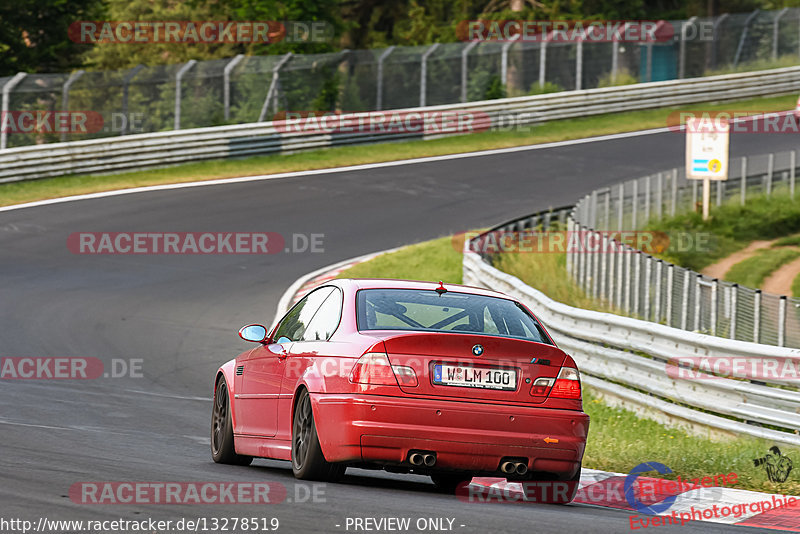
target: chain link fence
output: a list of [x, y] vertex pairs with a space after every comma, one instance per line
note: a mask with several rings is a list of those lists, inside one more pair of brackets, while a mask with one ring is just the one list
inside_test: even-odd
[[94, 111], [102, 115], [102, 127], [88, 133], [29, 131], [4, 125], [0, 148], [176, 129], [268, 121], [286, 111], [368, 111], [438, 105], [541, 92], [587, 89], [619, 83], [642, 82], [694, 77], [738, 69], [757, 70], [779, 63], [792, 64], [800, 62], [800, 8], [794, 8], [660, 23], [671, 27], [671, 38], [656, 42], [477, 41], [366, 50], [347, 50], [329, 54], [239, 57], [165, 66], [140, 66], [120, 71], [92, 72], [77, 71], [70, 74], [23, 74], [1, 78], [3, 118], [10, 112]]
[[[658, 252], [666, 243], [658, 240], [671, 238], [658, 232], [635, 232], [661, 217], [697, 209], [701, 186], [700, 180], [687, 180], [683, 169], [677, 168], [594, 191], [576, 204], [567, 222], [569, 233], [575, 244], [567, 249], [567, 269], [571, 276], [588, 294], [625, 314], [683, 329], [739, 340], [781, 346], [800, 347], [800, 299], [763, 293], [758, 290], [715, 279], [656, 258], [646, 251]], [[797, 167], [797, 151], [741, 158], [731, 161], [731, 173], [727, 182], [712, 182], [711, 201], [717, 205], [727, 202], [745, 203], [749, 196], [780, 192], [794, 196]], [[702, 235], [679, 234], [677, 247], [701, 246]]]

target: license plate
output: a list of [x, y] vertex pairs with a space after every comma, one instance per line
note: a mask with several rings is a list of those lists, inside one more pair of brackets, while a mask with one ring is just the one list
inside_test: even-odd
[[434, 369], [433, 383], [439, 385], [504, 390], [517, 390], [517, 374], [515, 369], [482, 368], [444, 364], [435, 364]]

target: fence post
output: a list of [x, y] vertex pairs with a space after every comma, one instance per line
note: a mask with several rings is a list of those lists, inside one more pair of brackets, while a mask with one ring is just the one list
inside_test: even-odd
[[181, 111], [182, 89], [182, 79], [186, 72], [187, 72], [198, 62], [192, 58], [177, 71], [175, 79], [175, 99], [174, 122], [174, 130], [179, 130], [181, 127]]
[[667, 280], [665, 288], [666, 295], [665, 296], [665, 304], [666, 326], [672, 326], [673, 297], [674, 287], [673, 289], [674, 277], [674, 264], [669, 264], [667, 268]]
[[376, 105], [375, 109], [378, 111], [382, 110], [383, 98], [383, 83], [384, 61], [394, 50], [396, 46], [390, 46], [379, 55], [377, 66], [377, 74], [376, 101]]
[[577, 248], [575, 251], [576, 256], [575, 260], [577, 267], [577, 274], [576, 283], [583, 290], [583, 278], [584, 260], [585, 254], [583, 254], [582, 230], [580, 224], [576, 224], [574, 228], [576, 235]]
[[595, 250], [593, 253], [592, 286], [592, 294], [593, 298], [597, 298], [599, 295], [599, 287], [600, 283], [599, 272], [599, 264], [602, 258], [601, 256], [602, 252], [600, 248], [602, 241], [601, 234], [598, 232], [593, 232], [594, 239], [593, 239]]
[[792, 150], [790, 153], [790, 195], [792, 199], [794, 199], [795, 193], [795, 177], [796, 155], [796, 150]]
[[775, 17], [773, 23], [772, 46], [772, 59], [776, 60], [778, 56], [779, 27], [779, 22], [781, 18], [785, 15], [789, 8], [784, 7]]
[[570, 239], [572, 232], [573, 222], [571, 218], [567, 218], [567, 223], [566, 248], [566, 253], [565, 257], [566, 263], [566, 270], [570, 278], [574, 280], [573, 273], [573, 263], [572, 250], [570, 246]]
[[698, 180], [692, 180], [692, 204], [691, 208], [693, 212], [694, 210], [695, 212], [697, 204], [698, 188], [697, 186]]
[[686, 21], [681, 25], [681, 33], [679, 47], [679, 51], [680, 55], [679, 60], [679, 69], [678, 78], [682, 80], [685, 76], [686, 50], [686, 39], [687, 41], [686, 31], [689, 26], [693, 24], [697, 17], [693, 16]]
[[636, 230], [638, 226], [637, 216], [638, 200], [638, 179], [634, 179], [632, 182], [632, 224], [631, 229]]
[[781, 295], [779, 302], [778, 325], [778, 347], [785, 347], [786, 316], [787, 298], [785, 295]]
[[597, 230], [597, 224], [598, 198], [598, 194], [597, 190], [593, 190], [591, 194], [590, 215], [590, 224], [593, 230]]
[[671, 195], [671, 200], [670, 215], [675, 217], [677, 206], [677, 193], [678, 189], [677, 187], [678, 171], [677, 167], [672, 170]]
[[607, 272], [607, 253], [608, 241], [606, 236], [602, 234], [601, 243], [602, 248], [600, 252], [601, 256], [599, 280], [599, 285], [600, 285], [598, 294], [601, 299], [605, 300], [607, 284], [606, 280]]
[[767, 175], [766, 194], [768, 198], [771, 195], [773, 179], [774, 165], [774, 153], [770, 153], [768, 157], [768, 168]]
[[145, 67], [142, 64], [138, 64], [126, 73], [123, 79], [122, 106], [122, 114], [125, 119], [123, 122], [120, 135], [127, 135], [128, 124], [130, 121], [128, 115], [129, 87], [131, 80]]
[[736, 53], [734, 58], [734, 62], [733, 67], [738, 66], [745, 40], [746, 40], [749, 27], [751, 22], [759, 12], [761, 10], [756, 9], [748, 16], [744, 23], [744, 25], [737, 48]]
[[694, 326], [693, 331], [699, 331], [700, 329], [701, 296], [701, 285], [702, 275], [698, 273], [695, 277], [695, 291], [694, 314], [694, 320], [693, 322]]
[[681, 322], [681, 329], [685, 330], [687, 329], [688, 319], [689, 290], [690, 276], [690, 272], [688, 269], [684, 271], [684, 281], [682, 291], [682, 299]]
[[719, 206], [721, 205], [724, 193], [725, 181], [720, 180], [716, 182], [716, 205]]
[[663, 188], [664, 186], [663, 175], [660, 171], [657, 175], [657, 217], [659, 220], [663, 218]]
[[653, 309], [654, 315], [654, 321], [658, 323], [661, 321], [661, 299], [663, 275], [663, 260], [657, 259], [655, 265], [656, 269], [655, 278], [654, 303]]
[[652, 176], [647, 176], [645, 179], [645, 211], [644, 224], [646, 225], [650, 219], [651, 203], [651, 180]]
[[745, 155], [741, 160], [741, 175], [740, 198], [740, 203], [743, 207], [746, 202], [747, 173], [747, 158]]
[[[62, 88], [62, 111], [68, 112], [69, 108], [69, 93], [71, 86], [86, 72], [82, 69], [80, 69], [72, 73], [71, 73], [68, 79], [64, 84]], [[66, 141], [67, 134], [66, 130], [61, 132], [60, 138], [61, 142]]]
[[609, 188], [604, 195], [604, 224], [603, 229], [607, 231], [611, 231], [610, 216], [610, 205], [611, 189]]
[[242, 61], [245, 56], [242, 54], [238, 54], [226, 64], [223, 70], [223, 96], [224, 120], [227, 121], [230, 119], [230, 74], [235, 67]]
[[648, 41], [646, 45], [646, 65], [645, 82], [652, 82], [652, 67], [653, 59], [652, 61], [653, 55], [653, 42]]
[[606, 302], [613, 306], [615, 294], [615, 268], [616, 270], [615, 262], [618, 258], [618, 250], [616, 242], [610, 238], [608, 241], [608, 248], [607, 252], [608, 256], [607, 277], [608, 277]]
[[753, 341], [758, 344], [760, 340], [761, 316], [761, 290], [757, 289], [756, 288], [754, 296], [754, 305], [753, 316], [754, 314]]
[[624, 305], [624, 310], [626, 314], [630, 314], [631, 310], [631, 302], [630, 298], [631, 288], [631, 265], [632, 251], [626, 246], [624, 251], [625, 255], [625, 269], [624, 282], [625, 286]]
[[718, 279], [714, 279], [712, 282], [711, 291], [710, 321], [710, 329], [711, 335], [716, 335], [716, 329], [718, 309], [717, 297], [718, 293]]
[[[2, 103], [0, 109], [0, 118], [4, 123], [9, 110], [9, 106], [10, 94], [14, 87], [20, 83], [27, 75], [27, 73], [19, 72], [2, 86]], [[7, 129], [4, 125], [0, 125], [0, 150], [7, 148]]]
[[624, 183], [619, 184], [619, 191], [618, 214], [618, 231], [623, 231], [624, 207]]
[[641, 276], [641, 263], [642, 253], [637, 250], [632, 261], [635, 261], [633, 288], [633, 313], [636, 315], [640, 315], [640, 298]]
[[581, 90], [582, 88], [583, 55], [583, 45], [584, 37], [585, 33], [583, 32], [578, 36], [578, 40], [576, 46], [576, 70], [575, 77], [576, 83], [575, 90]]
[[286, 53], [272, 69], [272, 79], [263, 105], [259, 117], [258, 122], [263, 122], [266, 117], [269, 104], [274, 96], [276, 103], [275, 109], [277, 106], [277, 86], [279, 82], [279, 71], [290, 59], [294, 54], [291, 52]]
[[440, 45], [440, 43], [434, 43], [422, 54], [421, 59], [420, 89], [420, 107], [425, 107], [426, 105], [427, 72], [427, 62], [428, 58]]
[[461, 103], [467, 102], [468, 65], [468, 55], [470, 51], [478, 45], [480, 41], [475, 40], [469, 43], [462, 49], [461, 54]]
[[730, 339], [736, 339], [737, 314], [737, 310], [738, 284], [734, 283], [730, 289], [731, 298], [730, 299], [731, 304], [730, 327]]
[[651, 274], [651, 265], [652, 257], [645, 255], [643, 256], [644, 262], [644, 282], [643, 289], [644, 293], [643, 312], [642, 316], [646, 321], [650, 321], [650, 296]]
[[549, 36], [549, 32], [540, 43], [539, 50], [540, 54], [539, 63], [539, 74], [538, 79], [539, 86], [543, 91], [546, 81], [546, 67], [547, 45]]

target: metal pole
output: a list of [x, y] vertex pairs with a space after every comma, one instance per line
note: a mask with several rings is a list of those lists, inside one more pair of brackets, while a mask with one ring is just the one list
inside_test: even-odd
[[754, 308], [753, 313], [754, 317], [753, 324], [753, 340], [755, 343], [759, 343], [760, 339], [761, 306], [761, 290], [757, 289], [756, 288], [754, 296]]
[[795, 193], [795, 184], [796, 154], [796, 150], [792, 150], [790, 153], [790, 195], [792, 199], [794, 199]]
[[632, 182], [632, 218], [631, 229], [636, 230], [638, 226], [637, 216], [638, 200], [638, 179], [634, 179]]
[[641, 270], [641, 261], [642, 255], [640, 251], [636, 251], [634, 257], [635, 264], [634, 273], [633, 301], [633, 313], [636, 315], [640, 315], [640, 304]]
[[766, 193], [767, 197], [771, 196], [773, 178], [774, 164], [774, 153], [770, 153], [768, 157], [768, 169], [767, 174]]
[[720, 181], [716, 181], [716, 206], [720, 206], [722, 202], [724, 189], [724, 181], [718, 180]]
[[9, 109], [10, 94], [14, 87], [20, 83], [27, 75], [27, 73], [19, 72], [2, 86], [2, 103], [0, 109], [0, 150], [7, 148], [7, 129], [5, 126]]
[[786, 295], [782, 295], [779, 300], [778, 327], [778, 346], [781, 347], [785, 346], [786, 315], [787, 299]]
[[756, 9], [751, 13], [745, 21], [741, 36], [738, 44], [733, 66], [738, 66], [738, 65], [746, 38], [748, 32], [749, 26], [752, 21], [758, 14], [760, 10]]
[[575, 90], [582, 90], [582, 82], [583, 60], [583, 44], [585, 33], [586, 32], [582, 32], [578, 39], [576, 47], [576, 85]]
[[[71, 87], [85, 72], [82, 68], [70, 74], [68, 80], [64, 84], [62, 88], [62, 111], [68, 112], [69, 108], [69, 92]], [[67, 132], [62, 130], [60, 138], [62, 142], [66, 140]]]
[[693, 331], [699, 331], [700, 329], [701, 295], [701, 285], [702, 275], [698, 273], [695, 278], [695, 291], [694, 314], [694, 326]]
[[383, 71], [384, 61], [394, 50], [396, 46], [391, 46], [382, 52], [378, 59], [377, 68], [377, 79], [376, 110], [380, 111], [382, 109], [383, 85]]
[[689, 26], [693, 24], [697, 17], [693, 16], [682, 24], [681, 29], [681, 36], [679, 46], [679, 79], [683, 79], [685, 76], [686, 50], [686, 45], [685, 45], [687, 38], [686, 31]]
[[129, 86], [131, 81], [145, 66], [141, 64], [138, 64], [127, 72], [123, 79], [122, 107], [123, 121], [120, 135], [126, 135], [127, 133], [129, 120], [128, 113], [129, 91]]
[[623, 293], [623, 286], [624, 282], [623, 275], [623, 260], [624, 246], [621, 244], [617, 244], [616, 253], [618, 254], [616, 264], [617, 264], [616, 291], [615, 301], [617, 309], [622, 309], [623, 305], [622, 297]]
[[747, 170], [747, 156], [741, 158], [741, 175], [740, 198], [740, 203], [743, 207], [746, 202]]
[[717, 307], [718, 305], [717, 301], [718, 287], [718, 279], [714, 279], [712, 282], [711, 291], [710, 321], [710, 334], [716, 336], [717, 313], [718, 311]]
[[615, 292], [615, 286], [614, 282], [615, 278], [614, 274], [615, 272], [615, 262], [617, 255], [617, 245], [613, 240], [609, 239], [607, 252], [608, 256], [607, 277], [608, 277], [607, 284], [606, 302], [613, 304]]
[[616, 81], [618, 73], [618, 66], [619, 44], [618, 39], [619, 35], [624, 35], [626, 31], [629, 24], [627, 21], [623, 25], [619, 33], [615, 33], [612, 38], [612, 57], [611, 80], [613, 85]]
[[644, 255], [644, 288], [643, 318], [648, 321], [650, 320], [650, 295], [651, 273], [651, 265], [652, 257]]
[[664, 184], [663, 177], [661, 171], [657, 175], [657, 217], [659, 220], [663, 218], [663, 192]]
[[688, 320], [689, 289], [690, 277], [690, 272], [688, 269], [684, 271], [684, 276], [682, 292], [682, 297], [681, 324], [680, 328], [686, 331]]
[[544, 39], [540, 42], [539, 55], [540, 53], [539, 64], [539, 81], [538, 81], [540, 89], [544, 89], [545, 84], [546, 80], [546, 63], [547, 47], [548, 39], [550, 34], [547, 34]]
[[788, 10], [786, 7], [781, 10], [778, 13], [775, 17], [773, 23], [772, 48], [772, 58], [773, 60], [777, 59], [778, 55], [779, 28], [779, 22], [781, 18], [785, 15]]
[[666, 294], [665, 297], [665, 304], [666, 326], [672, 326], [673, 295], [674, 271], [675, 265], [669, 264], [667, 268], [667, 280], [665, 290]]
[[440, 45], [440, 43], [434, 43], [422, 54], [421, 59], [420, 98], [420, 107], [425, 107], [426, 105], [427, 74], [427, 62], [428, 58]]
[[738, 284], [734, 283], [730, 288], [731, 296], [731, 305], [730, 328], [730, 339], [736, 339], [737, 305], [738, 288]]
[[464, 47], [464, 48], [461, 52], [461, 103], [467, 102], [468, 62], [468, 55], [470, 51], [478, 45], [480, 41], [472, 41]]
[[226, 121], [230, 120], [230, 75], [233, 69], [242, 61], [245, 56], [242, 54], [238, 54], [226, 64], [223, 70], [223, 94], [224, 116], [224, 120]]
[[671, 192], [671, 198], [670, 215], [675, 217], [677, 206], [677, 195], [678, 187], [677, 189], [678, 169], [676, 168], [672, 169]]
[[645, 215], [644, 220], [645, 226], [649, 221], [650, 217], [651, 205], [651, 180], [652, 176], [647, 176], [645, 179]]
[[656, 262], [655, 284], [654, 297], [654, 318], [655, 322], [661, 322], [661, 298], [663, 275], [663, 261], [659, 258]]
[[646, 44], [646, 71], [645, 78], [647, 82], [652, 82], [652, 77], [653, 45], [652, 41]]
[[566, 264], [566, 270], [569, 277], [574, 279], [573, 274], [573, 262], [572, 251], [570, 245], [571, 240], [573, 223], [571, 218], [567, 220], [566, 245], [566, 252], [565, 256]]
[[262, 122], [265, 120], [269, 105], [273, 98], [274, 97], [277, 103], [277, 96], [276, 95], [280, 69], [288, 62], [293, 55], [292, 51], [288, 53], [284, 55], [272, 69], [272, 79], [263, 105], [257, 122]]
[[624, 310], [626, 314], [631, 314], [631, 301], [630, 297], [632, 280], [631, 279], [631, 271], [632, 251], [626, 245], [625, 250], [626, 257], [625, 262], [625, 275], [624, 279], [625, 285]]
[[603, 229], [607, 231], [611, 230], [610, 215], [610, 207], [611, 189], [609, 188], [604, 195], [604, 222]]
[[624, 183], [620, 183], [619, 188], [618, 213], [618, 231], [623, 231], [624, 206]]
[[503, 84], [507, 89], [508, 85], [508, 53], [511, 46], [520, 38], [521, 34], [517, 34], [514, 36], [502, 46], [501, 51], [501, 79]]
[[198, 61], [191, 59], [177, 71], [175, 81], [176, 86], [175, 89], [175, 99], [174, 122], [174, 130], [179, 130], [181, 122], [181, 109], [182, 87], [182, 79], [186, 72], [188, 72]]

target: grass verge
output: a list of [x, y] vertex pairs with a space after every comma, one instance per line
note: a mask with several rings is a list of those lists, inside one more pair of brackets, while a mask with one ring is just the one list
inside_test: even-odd
[[726, 274], [725, 278], [729, 281], [751, 288], [760, 288], [761, 285], [768, 276], [782, 265], [800, 257], [800, 250], [788, 248], [777, 248], [763, 251], [734, 265]]
[[[749, 438], [737, 438], [722, 442], [698, 437], [638, 416], [630, 411], [606, 405], [592, 389], [584, 386], [584, 411], [591, 416], [590, 430], [583, 465], [588, 468], [626, 473], [644, 461], [658, 461], [670, 467], [673, 473], [664, 477], [673, 479], [678, 476], [687, 479], [737, 472], [738, 478], [735, 488], [784, 494], [800, 494], [800, 480], [794, 471], [785, 483], [777, 484], [769, 481], [763, 469], [754, 467], [753, 460], [763, 456], [773, 444], [765, 441]], [[449, 236], [403, 248], [353, 267], [341, 273], [339, 277], [407, 278], [430, 281], [461, 282], [461, 255]], [[528, 283], [540, 289], [556, 300], [569, 301], [574, 305], [590, 304], [586, 296], [570, 285], [565, 275], [563, 254], [505, 254], [494, 265], [503, 270], [511, 269], [513, 274], [526, 277]], [[783, 450], [796, 464], [800, 461], [798, 450]]]
[[0, 185], [0, 206], [73, 195], [160, 184], [174, 183], [317, 169], [475, 151], [569, 140], [667, 126], [667, 116], [675, 110], [689, 111], [734, 109], [742, 111], [777, 111], [791, 109], [796, 104], [794, 95], [715, 104], [703, 104], [638, 111], [556, 121], [529, 127], [522, 131], [494, 131], [423, 141], [414, 141], [322, 149], [294, 154], [262, 156], [232, 160], [218, 160], [187, 164], [162, 169], [146, 170], [110, 175], [79, 175], [13, 183]]

